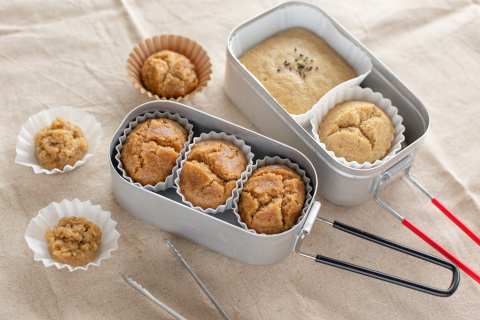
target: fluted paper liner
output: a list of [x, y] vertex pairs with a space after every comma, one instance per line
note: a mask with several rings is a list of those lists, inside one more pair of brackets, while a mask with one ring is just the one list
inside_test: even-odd
[[[83, 164], [93, 155], [100, 144], [103, 135], [101, 125], [97, 122], [95, 117], [84, 111], [76, 108], [66, 106], [49, 109], [42, 111], [30, 117], [23, 125], [19, 134], [16, 149], [16, 155], [15, 162], [23, 165], [32, 167], [36, 174], [43, 173], [52, 174], [69, 172]], [[58, 116], [81, 128], [88, 145], [88, 150], [86, 155], [72, 166], [68, 165], [61, 170], [56, 168], [52, 170], [46, 170], [40, 165], [35, 155], [35, 146], [34, 137], [37, 132], [43, 128], [51, 124]]]
[[[87, 270], [89, 266], [99, 266], [102, 260], [109, 258], [114, 250], [118, 249], [117, 241], [120, 236], [119, 232], [115, 230], [116, 222], [111, 219], [110, 212], [102, 210], [101, 205], [94, 205], [89, 201], [82, 202], [78, 199], [73, 199], [72, 201], [64, 200], [59, 203], [53, 202], [46, 207], [40, 210], [37, 216], [30, 221], [25, 233], [25, 238], [29, 246], [34, 251], [34, 261], [42, 261], [45, 267], [55, 266], [59, 269], [63, 268], [67, 268], [71, 271], [80, 270]], [[73, 267], [67, 264], [60, 263], [54, 260], [48, 251], [48, 243], [44, 236], [48, 227], [51, 231], [61, 218], [70, 216], [83, 217], [97, 225], [102, 233], [101, 243], [98, 249], [96, 257], [93, 261], [83, 266]]]
[[[176, 173], [181, 161], [185, 154], [187, 146], [191, 142], [193, 135], [193, 125], [185, 118], [183, 118], [176, 114], [157, 111], [153, 113], [147, 113], [136, 117], [135, 120], [130, 122], [127, 127], [123, 130], [123, 134], [119, 138], [119, 142], [115, 148], [117, 151], [115, 158], [118, 162], [118, 168], [122, 174], [123, 177], [129, 182], [147, 190], [154, 191], [154, 192], [163, 191], [173, 186]], [[149, 184], [145, 186], [135, 181], [130, 177], [128, 175], [123, 166], [121, 159], [121, 151], [129, 133], [140, 123], [152, 118], [166, 118], [178, 122], [186, 131], [188, 136], [183, 148], [180, 152], [180, 156], [176, 159], [176, 164], [172, 169], [172, 174], [168, 176], [164, 182], [159, 182], [154, 186]]]
[[[219, 133], [213, 131], [209, 133], [202, 133], [199, 137], [195, 137], [192, 144], [188, 146], [184, 159], [182, 159], [180, 167], [177, 171], [177, 176], [175, 179], [176, 192], [181, 198], [183, 202], [193, 208], [205, 213], [209, 213], [213, 214], [227, 210], [232, 208], [233, 200], [239, 186], [240, 182], [251, 170], [254, 155], [251, 151], [251, 147], [246, 144], [243, 140], [239, 139], [232, 135], [229, 135], [223, 132]], [[183, 165], [185, 163], [194, 144], [204, 140], [215, 140], [213, 139], [228, 141], [232, 143], [243, 152], [247, 160], [247, 165], [246, 170], [242, 173], [240, 178], [236, 181], [236, 186], [232, 192], [232, 195], [227, 199], [226, 203], [215, 208], [211, 208], [203, 209], [198, 206], [195, 207], [191, 202], [187, 201], [182, 193], [179, 184], [179, 182]]]
[[[140, 42], [132, 51], [129, 55], [126, 66], [128, 77], [135, 87], [142, 93], [147, 95], [151, 98], [162, 100], [181, 101], [201, 91], [206, 87], [212, 73], [210, 59], [204, 49], [194, 41], [184, 37], [176, 35], [158, 35]], [[176, 98], [168, 98], [159, 96], [147, 90], [142, 81], [140, 71], [146, 59], [151, 55], [162, 50], [168, 50], [176, 52], [185, 56], [194, 64], [198, 79], [198, 84], [191, 92], [183, 96]]]
[[[296, 223], [292, 225], [292, 228], [302, 220], [306, 213], [309, 205], [313, 198], [312, 191], [313, 189], [310, 183], [311, 179], [307, 176], [305, 171], [301, 169], [298, 164], [292, 162], [288, 159], [284, 159], [277, 156], [273, 157], [267, 157], [257, 160], [256, 162], [245, 176], [241, 180], [233, 202], [233, 211], [236, 216], [239, 223], [242, 227], [248, 231], [254, 233], [258, 233], [254, 230], [249, 228], [243, 221], [239, 213], [238, 203], [240, 198], [240, 195], [244, 185], [248, 180], [255, 170], [262, 167], [270, 165], [284, 165], [295, 171], [298, 175], [299, 174], [302, 180], [305, 184], [305, 200], [303, 208], [298, 218]], [[283, 231], [285, 232], [289, 230]]]
[[[332, 92], [323, 99], [321, 104], [316, 105], [314, 109], [314, 116], [311, 120], [312, 134], [315, 139], [327, 152], [332, 157], [339, 162], [347, 166], [358, 169], [368, 169], [380, 165], [394, 157], [401, 149], [401, 144], [405, 139], [403, 133], [405, 129], [402, 123], [403, 119], [398, 113], [398, 109], [392, 105], [390, 100], [385, 98], [379, 92], [374, 92], [369, 88], [364, 88], [357, 86], [349, 88], [343, 88]], [[334, 152], [326, 149], [325, 144], [320, 141], [318, 133], [318, 128], [324, 116], [337, 104], [341, 102], [351, 100], [366, 101], [374, 104], [383, 110], [389, 117], [392, 121], [394, 129], [394, 138], [389, 151], [385, 157], [372, 163], [367, 162], [363, 163], [359, 163], [355, 161], [348, 161], [342, 157], [337, 157]]]

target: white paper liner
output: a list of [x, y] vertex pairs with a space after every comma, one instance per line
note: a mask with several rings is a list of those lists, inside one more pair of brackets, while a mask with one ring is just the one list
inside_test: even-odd
[[[205, 50], [198, 44], [194, 41], [185, 37], [176, 35], [159, 35], [143, 40], [133, 49], [128, 58], [126, 68], [130, 81], [140, 92], [158, 100], [182, 101], [188, 98], [203, 90], [207, 85], [207, 83], [210, 79], [212, 71], [211, 66], [210, 59]], [[169, 98], [161, 97], [156, 94], [151, 92], [146, 89], [141, 78], [141, 69], [146, 59], [151, 55], [162, 50], [170, 50], [181, 54], [185, 56], [194, 64], [198, 79], [198, 84], [192, 91], [183, 96], [176, 98]]]
[[[398, 109], [392, 105], [390, 100], [383, 97], [379, 92], [374, 92], [369, 88], [364, 88], [358, 86], [354, 87], [341, 89], [330, 92], [321, 103], [315, 106], [314, 110], [314, 116], [311, 120], [312, 132], [314, 138], [327, 152], [330, 156], [339, 162], [347, 166], [358, 169], [368, 169], [382, 164], [395, 156], [396, 153], [400, 151], [402, 147], [402, 143], [405, 139], [403, 133], [405, 129], [402, 123], [403, 119], [398, 113]], [[389, 116], [392, 121], [394, 129], [394, 138], [390, 149], [385, 157], [372, 163], [366, 162], [361, 164], [355, 161], [348, 161], [344, 158], [335, 156], [334, 152], [327, 150], [324, 143], [320, 141], [318, 133], [318, 127], [325, 115], [338, 103], [351, 100], [367, 101], [373, 103], [380, 108]]]
[[[311, 179], [307, 176], [305, 171], [301, 169], [298, 164], [292, 162], [288, 159], [284, 159], [277, 156], [273, 157], [268, 157], [268, 156], [263, 159], [258, 159], [246, 176], [241, 179], [238, 190], [235, 195], [233, 207], [234, 214], [235, 214], [240, 225], [246, 230], [253, 233], [258, 233], [254, 230], [249, 228], [243, 221], [239, 213], [238, 204], [240, 197], [241, 190], [242, 190], [244, 185], [256, 169], [259, 168], [270, 165], [284, 165], [288, 167], [293, 170], [301, 176], [302, 180], [305, 184], [305, 200], [303, 208], [299, 217], [296, 223], [292, 225], [292, 228], [303, 219], [311, 202], [313, 197], [312, 192], [313, 189], [310, 183]], [[285, 232], [289, 230], [283, 231]]]
[[[119, 138], [119, 142], [115, 148], [117, 151], [115, 158], [118, 162], [118, 168], [121, 172], [124, 178], [131, 183], [137, 186], [154, 192], [163, 191], [173, 186], [176, 173], [181, 161], [185, 154], [187, 147], [191, 141], [193, 136], [193, 125], [185, 118], [183, 118], [176, 114], [157, 111], [152, 113], [147, 113], [136, 117], [135, 120], [130, 122], [124, 130], [122, 135]], [[121, 151], [129, 133], [140, 123], [152, 118], [166, 118], [178, 122], [187, 132], [188, 136], [183, 148], [180, 152], [180, 156], [176, 159], [176, 164], [172, 169], [172, 174], [168, 176], [164, 182], [160, 182], [153, 186], [149, 184], [144, 186], [140, 183], [133, 180], [126, 172], [121, 161]]]
[[[99, 266], [101, 261], [110, 257], [112, 251], [118, 249], [117, 241], [120, 236], [119, 232], [115, 230], [116, 222], [111, 219], [110, 211], [102, 211], [100, 205], [94, 205], [89, 201], [82, 202], [78, 199], [73, 199], [72, 201], [64, 200], [59, 203], [53, 202], [46, 207], [40, 210], [37, 216], [30, 221], [25, 233], [25, 238], [29, 246], [34, 251], [34, 261], [42, 261], [45, 267], [55, 266], [59, 269], [63, 268], [67, 268], [71, 271], [80, 270], [87, 270], [90, 265]], [[53, 260], [48, 250], [48, 243], [44, 236], [48, 227], [51, 231], [61, 218], [70, 216], [83, 217], [97, 225], [102, 233], [101, 243], [98, 249], [96, 258], [91, 262], [86, 265], [74, 267]]]
[[[235, 195], [240, 184], [240, 182], [251, 170], [254, 155], [251, 151], [251, 147], [246, 144], [243, 140], [239, 139], [232, 135], [229, 135], [223, 132], [219, 133], [213, 131], [209, 133], [202, 133], [199, 137], [195, 137], [192, 144], [188, 146], [184, 159], [182, 159], [180, 167], [177, 171], [177, 175], [175, 179], [176, 191], [184, 203], [204, 213], [209, 213], [213, 214], [227, 210], [232, 208], [234, 195]], [[194, 144], [204, 140], [214, 140], [212, 139], [228, 141], [232, 143], [243, 152], [247, 160], [247, 166], [245, 171], [241, 175], [240, 179], [237, 179], [236, 186], [232, 192], [232, 196], [227, 199], [226, 203], [215, 208], [211, 208], [203, 209], [198, 206], [195, 207], [191, 202], [187, 201], [181, 192], [181, 189], [179, 185], [179, 181], [182, 169]]]
[[[44, 173], [49, 174], [63, 173], [71, 171], [83, 164], [92, 156], [100, 145], [101, 139], [103, 135], [101, 125], [97, 122], [95, 117], [80, 109], [66, 106], [49, 109], [42, 111], [32, 116], [23, 124], [18, 137], [18, 142], [16, 148], [16, 154], [15, 162], [23, 165], [32, 167], [36, 174]], [[35, 146], [34, 137], [37, 132], [43, 128], [51, 124], [58, 116], [81, 128], [88, 145], [88, 150], [86, 155], [80, 160], [73, 165], [75, 166], [67, 165], [61, 170], [56, 168], [52, 170], [46, 170], [40, 165], [35, 155]]]

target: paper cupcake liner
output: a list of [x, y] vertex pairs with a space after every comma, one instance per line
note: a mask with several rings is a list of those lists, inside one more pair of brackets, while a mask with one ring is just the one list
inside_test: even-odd
[[[101, 125], [97, 122], [95, 117], [82, 110], [71, 107], [58, 107], [42, 111], [30, 117], [22, 126], [21, 130], [18, 137], [18, 142], [16, 148], [16, 154], [15, 162], [23, 165], [32, 167], [36, 174], [43, 173], [52, 174], [69, 172], [83, 164], [93, 155], [100, 144], [103, 135]], [[61, 170], [56, 168], [52, 170], [46, 170], [40, 165], [35, 155], [35, 146], [34, 137], [37, 132], [43, 128], [51, 124], [58, 116], [81, 128], [82, 131], [88, 144], [88, 150], [86, 155], [80, 160], [75, 163], [74, 166], [68, 165]]]
[[[347, 166], [358, 169], [368, 169], [382, 164], [394, 157], [402, 148], [402, 143], [405, 139], [403, 133], [405, 129], [402, 123], [403, 119], [398, 113], [398, 109], [392, 105], [390, 100], [383, 97], [379, 92], [374, 92], [369, 88], [364, 88], [357, 86], [355, 87], [338, 89], [333, 91], [324, 98], [321, 104], [316, 105], [314, 109], [314, 116], [311, 120], [312, 132], [314, 138], [327, 152], [330, 156], [339, 162]], [[392, 121], [394, 129], [394, 138], [390, 149], [385, 157], [372, 163], [366, 162], [361, 164], [355, 161], [348, 161], [344, 158], [335, 156], [334, 152], [327, 150], [325, 144], [320, 141], [318, 133], [318, 127], [325, 115], [338, 103], [350, 100], [367, 101], [373, 103], [384, 111]]]
[[[240, 225], [246, 230], [253, 233], [258, 233], [254, 230], [249, 228], [243, 221], [239, 213], [238, 203], [240, 198], [240, 194], [243, 187], [255, 170], [262, 167], [270, 165], [284, 165], [288, 167], [293, 170], [301, 176], [302, 180], [305, 184], [306, 189], [305, 190], [305, 202], [303, 208], [299, 217], [296, 223], [292, 227], [292, 228], [296, 225], [301, 221], [302, 221], [313, 198], [312, 193], [313, 188], [310, 183], [310, 179], [304, 170], [300, 169], [299, 165], [290, 161], [289, 159], [284, 159], [277, 156], [273, 157], [267, 157], [257, 160], [248, 173], [240, 182], [239, 187], [235, 196], [233, 204], [233, 210], [236, 217]], [[285, 232], [289, 230], [283, 231]]]
[[[30, 221], [25, 233], [25, 238], [29, 246], [34, 251], [34, 261], [42, 261], [45, 267], [55, 266], [59, 269], [63, 268], [67, 268], [71, 271], [80, 270], [87, 270], [89, 266], [99, 266], [101, 261], [110, 257], [112, 251], [118, 249], [117, 241], [120, 236], [119, 232], [115, 230], [116, 222], [112, 220], [108, 211], [102, 211], [100, 205], [94, 205], [89, 201], [81, 202], [78, 198], [71, 201], [64, 200], [59, 203], [53, 202], [46, 207], [40, 210], [37, 216]], [[101, 243], [98, 249], [96, 258], [91, 262], [83, 266], [73, 267], [67, 264], [59, 263], [53, 259], [48, 251], [48, 242], [44, 237], [47, 228], [53, 231], [53, 227], [58, 224], [59, 220], [64, 217], [72, 217], [70, 216], [83, 217], [97, 225], [102, 233]]]
[[[241, 181], [251, 170], [254, 155], [251, 151], [251, 147], [246, 144], [243, 140], [239, 139], [232, 135], [229, 135], [223, 132], [219, 133], [213, 131], [209, 133], [202, 133], [199, 137], [195, 137], [192, 144], [189, 145], [184, 158], [182, 159], [180, 167], [177, 171], [177, 177], [175, 178], [176, 192], [181, 198], [183, 202], [191, 207], [204, 213], [209, 213], [213, 214], [225, 211], [232, 208], [233, 200]], [[179, 184], [182, 169], [194, 144], [204, 140], [214, 140], [212, 139], [228, 141], [232, 143], [243, 152], [247, 160], [247, 166], [245, 171], [241, 175], [240, 179], [237, 179], [236, 186], [232, 192], [232, 196], [227, 199], [226, 203], [215, 208], [211, 208], [203, 209], [198, 206], [194, 206], [191, 202], [187, 201], [182, 193]]]
[[[135, 120], [130, 122], [124, 130], [122, 135], [119, 138], [119, 142], [116, 147], [117, 152], [115, 158], [118, 162], [118, 168], [122, 174], [123, 178], [124, 178], [131, 183], [141, 188], [156, 192], [165, 190], [173, 186], [176, 172], [180, 165], [181, 161], [185, 154], [187, 147], [192, 139], [193, 135], [193, 125], [185, 118], [183, 118], [176, 114], [157, 111], [153, 113], [147, 113], [136, 117]], [[160, 182], [153, 186], [149, 184], [145, 186], [129, 177], [123, 166], [121, 159], [121, 151], [129, 133], [140, 123], [152, 118], [166, 118], [178, 122], [187, 132], [188, 137], [183, 149], [180, 152], [180, 156], [176, 159], [176, 164], [172, 169], [172, 174], [168, 176], [164, 182]]]
[[[206, 87], [212, 73], [210, 60], [205, 50], [197, 43], [185, 37], [174, 35], [159, 35], [142, 41], [135, 47], [129, 55], [126, 68], [129, 79], [140, 92], [158, 100], [163, 100], [180, 101], [192, 96], [201, 91]], [[194, 90], [184, 96], [176, 98], [169, 98], [161, 97], [147, 90], [143, 84], [140, 71], [146, 59], [151, 55], [162, 50], [170, 50], [181, 54], [185, 56], [194, 64], [198, 79], [198, 83]]]

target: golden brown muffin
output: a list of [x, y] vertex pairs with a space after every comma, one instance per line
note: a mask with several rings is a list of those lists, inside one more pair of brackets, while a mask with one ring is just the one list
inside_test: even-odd
[[99, 227], [94, 223], [89, 221], [84, 217], [63, 217], [56, 226], [54, 226], [53, 231], [47, 229], [44, 237], [48, 242], [48, 251], [54, 260], [61, 263], [68, 264], [73, 267], [86, 265], [94, 260], [98, 249], [101, 243], [102, 234]]
[[280, 32], [244, 53], [239, 60], [263, 85], [282, 107], [291, 114], [298, 115], [306, 112], [330, 90], [341, 83], [356, 77], [355, 71], [332, 49], [320, 38], [308, 30], [301, 28], [294, 28]]
[[35, 134], [34, 138], [35, 146], [35, 155], [40, 164], [44, 169], [51, 170], [57, 168], [61, 170], [67, 165], [73, 166], [76, 162], [82, 159], [87, 153], [88, 149], [88, 145], [81, 129], [77, 126], [59, 117], [57, 117], [51, 124], [43, 128]]
[[269, 165], [255, 170], [244, 185], [240, 195], [238, 206], [239, 212], [243, 222], [250, 228], [259, 233], [274, 234], [289, 230], [296, 222], [303, 208], [305, 200], [305, 185], [300, 176], [293, 170], [283, 165]]
[[246, 155], [231, 142], [220, 140], [205, 140], [194, 144], [182, 168], [179, 181], [181, 192], [187, 201], [191, 202], [193, 206], [198, 206], [204, 209], [211, 208], [215, 209], [219, 206], [226, 203], [227, 199], [232, 196], [232, 192], [236, 185], [236, 181], [241, 178], [241, 174], [246, 170], [247, 162]]
[[198, 80], [195, 70], [195, 66], [188, 58], [181, 54], [167, 50], [163, 50], [148, 57], [141, 69], [141, 78], [146, 88], [153, 93], [166, 98], [175, 98], [186, 95], [196, 87]]
[[324, 143], [327, 150], [334, 152], [336, 157], [343, 157], [348, 161], [355, 161], [361, 164], [365, 162], [373, 163], [374, 161], [382, 159], [388, 152], [394, 137], [394, 129], [391, 119], [386, 115], [384, 111], [372, 103], [363, 101], [346, 101], [338, 104], [327, 113], [320, 124], [318, 132], [320, 141]]
[[145, 186], [149, 184], [154, 186], [159, 182], [165, 182], [166, 178], [172, 174], [172, 170], [188, 138], [187, 132], [178, 122], [164, 118], [149, 119], [139, 124], [129, 133], [121, 151], [121, 159], [123, 166], [129, 177]]

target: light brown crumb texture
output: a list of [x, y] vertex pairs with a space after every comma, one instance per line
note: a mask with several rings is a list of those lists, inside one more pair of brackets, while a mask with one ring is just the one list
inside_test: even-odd
[[275, 234], [288, 230], [296, 223], [304, 205], [305, 199], [305, 185], [300, 176], [293, 170], [283, 165], [269, 165], [255, 170], [244, 185], [240, 195], [238, 206], [240, 215], [242, 220], [250, 229], [254, 229], [257, 233]]
[[63, 170], [66, 165], [73, 165], [87, 154], [88, 148], [87, 142], [81, 129], [77, 126], [59, 117], [57, 117], [51, 124], [43, 128], [36, 133], [34, 137], [35, 149], [35, 155], [40, 164], [44, 169], [51, 170], [56, 168]]
[[172, 170], [188, 138], [187, 132], [178, 122], [164, 118], [149, 119], [139, 124], [129, 133], [121, 151], [121, 159], [123, 166], [129, 177], [143, 185], [155, 185], [159, 182], [165, 182], [166, 178], [172, 174]]
[[167, 50], [163, 50], [148, 57], [141, 68], [141, 77], [144, 85], [149, 91], [162, 97], [171, 98], [175, 98], [186, 95], [194, 89], [198, 83], [198, 79], [195, 70], [195, 66], [188, 58], [181, 54]]
[[318, 132], [320, 141], [324, 143], [327, 150], [334, 152], [336, 157], [343, 157], [348, 161], [356, 161], [360, 164], [366, 162], [372, 163], [385, 157], [391, 147], [391, 144], [394, 138], [394, 129], [391, 119], [386, 115], [384, 111], [372, 103], [363, 101], [347, 101], [338, 104], [328, 112], [320, 124]]
[[279, 33], [261, 43], [244, 53], [239, 60], [263, 85], [266, 89], [287, 112], [297, 115], [305, 113], [330, 90], [341, 83], [356, 77], [355, 71], [332, 49], [320, 38], [308, 30], [301, 28], [293, 28]]
[[241, 178], [242, 172], [246, 170], [247, 160], [243, 152], [230, 142], [221, 140], [205, 140], [197, 143], [193, 146], [183, 167], [180, 176], [179, 185], [182, 193], [186, 200], [203, 209], [211, 208], [215, 209], [219, 206], [226, 203], [227, 199], [232, 196], [232, 192], [236, 185], [236, 181]]
[[63, 217], [58, 223], [58, 225], [54, 226], [53, 230], [47, 229], [44, 237], [48, 242], [48, 251], [54, 260], [61, 263], [68, 264], [73, 267], [86, 265], [94, 260], [101, 242], [102, 233], [97, 225], [89, 221], [84, 217]]

